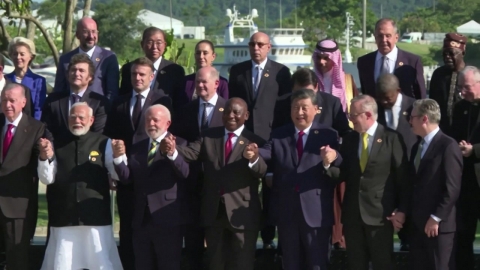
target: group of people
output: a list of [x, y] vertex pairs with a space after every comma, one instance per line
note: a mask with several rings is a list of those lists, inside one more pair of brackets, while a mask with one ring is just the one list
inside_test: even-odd
[[[152, 26], [143, 31], [141, 46], [146, 55], [124, 65], [120, 72], [115, 54], [98, 46], [98, 30], [94, 19], [84, 18], [77, 23], [76, 35], [81, 46], [61, 56], [53, 93], [47, 96], [45, 79], [28, 69], [35, 56], [34, 43], [24, 38], [14, 38], [8, 48], [16, 71], [4, 75], [0, 56], [1, 117], [3, 131], [0, 137], [0, 226], [9, 270], [29, 269], [28, 247], [34, 232], [38, 205], [37, 190], [39, 181], [47, 186], [49, 234], [42, 270], [85, 269], [180, 269], [181, 251], [185, 247], [189, 269], [248, 270], [254, 267], [256, 244], [259, 232], [266, 249], [278, 249], [285, 270], [308, 269], [327, 269], [331, 247], [346, 250], [349, 269], [393, 270], [393, 235], [398, 230], [403, 250], [409, 251], [413, 269], [474, 269], [473, 244], [479, 211], [475, 204], [480, 198], [479, 156], [480, 70], [463, 62], [467, 37], [454, 33], [446, 34], [443, 52], [445, 65], [435, 71], [427, 100], [421, 58], [397, 48], [398, 32], [394, 20], [382, 19], [375, 24], [375, 38], [378, 50], [357, 59], [362, 91], [357, 89], [352, 75], [343, 71], [341, 54], [337, 42], [327, 39], [319, 41], [312, 56], [313, 70], [302, 68], [292, 74], [287, 67], [267, 58], [272, 45], [267, 34], [257, 31], [249, 40], [250, 60], [232, 66], [228, 80], [211, 67], [216, 55], [213, 43], [204, 39], [195, 46], [196, 73], [186, 76], [183, 67], [162, 58], [166, 45], [165, 32]], [[118, 251], [113, 235], [109, 190], [116, 190], [120, 225]], [[272, 243], [278, 229], [278, 247]], [[207, 261], [203, 261], [205, 245]]]

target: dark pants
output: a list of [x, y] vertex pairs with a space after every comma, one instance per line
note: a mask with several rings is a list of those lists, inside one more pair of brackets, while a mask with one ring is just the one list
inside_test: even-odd
[[411, 220], [410, 222], [408, 215], [404, 224], [403, 223], [403, 228], [398, 231], [398, 236], [401, 242], [401, 244], [409, 244], [411, 243], [412, 229], [413, 231], [412, 227]]
[[185, 249], [189, 267], [190, 270], [199, 270], [203, 269], [203, 257], [205, 248], [204, 247], [204, 243], [205, 235], [204, 228], [200, 226], [200, 221], [197, 214], [197, 218], [194, 219], [193, 223], [188, 224], [186, 227], [186, 231], [184, 237], [185, 245]]
[[412, 237], [410, 252], [410, 263], [412, 267], [412, 270], [455, 270], [455, 250], [454, 246], [455, 236], [455, 232], [447, 233], [441, 233], [436, 237], [429, 238], [424, 231], [424, 228], [420, 228], [414, 227]]
[[394, 269], [393, 262], [393, 235], [394, 231], [391, 222], [387, 222], [382, 226], [372, 226], [364, 223], [359, 215], [358, 222], [351, 224], [344, 224], [344, 232], [347, 248], [346, 250], [349, 270], [368, 270], [370, 260], [372, 263], [372, 270], [379, 270]]
[[300, 203], [300, 197], [294, 202], [296, 210], [294, 216], [290, 217], [288, 221], [284, 221], [278, 224], [279, 235], [279, 239], [282, 243], [283, 256], [282, 257], [284, 270], [297, 270], [301, 269], [310, 270], [327, 270], [327, 266], [329, 261], [330, 239], [332, 232], [332, 226], [313, 228], [306, 223]]
[[254, 266], [256, 246], [256, 242], [258, 235], [258, 231], [254, 230], [239, 230], [232, 227], [229, 222], [226, 213], [225, 205], [220, 202], [217, 218], [214, 225], [205, 228], [205, 232], [207, 244], [208, 270], [253, 270]]
[[[266, 185], [265, 178], [262, 178], [262, 202], [263, 206], [262, 210], [264, 217], [268, 217], [269, 212], [268, 210], [270, 205], [271, 189]], [[275, 226], [270, 224], [266, 224], [263, 228], [260, 233], [263, 243], [269, 244], [273, 242], [273, 240], [275, 237], [275, 232], [276, 228]]]
[[474, 196], [461, 194], [457, 205], [457, 220], [456, 243], [456, 268], [460, 270], [473, 270], [475, 267], [474, 252], [473, 247], [476, 234], [477, 224], [480, 219], [480, 191], [478, 195]]
[[145, 211], [145, 216], [141, 228], [136, 228], [133, 232], [133, 243], [135, 258], [135, 266], [137, 270], [181, 270], [181, 255], [183, 240], [183, 234], [185, 230], [185, 226], [164, 227], [154, 224], [151, 218], [151, 215], [148, 208]]
[[134, 202], [133, 184], [126, 185], [121, 183], [119, 183], [117, 187], [117, 204], [120, 221], [119, 240], [120, 238], [119, 251], [120, 259], [121, 259], [124, 270], [135, 270], [135, 261], [133, 245], [132, 241], [133, 233], [132, 225]]
[[29, 219], [10, 219], [5, 217], [2, 212], [0, 220], [0, 225], [2, 230], [2, 234], [4, 238], [5, 247], [6, 251], [6, 257], [7, 265], [8, 269], [17, 270], [29, 270], [29, 258], [30, 234], [30, 230]]

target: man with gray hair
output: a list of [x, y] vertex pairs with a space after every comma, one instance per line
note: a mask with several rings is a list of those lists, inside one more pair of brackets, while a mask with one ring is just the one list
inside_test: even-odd
[[342, 214], [342, 220], [347, 248], [348, 269], [367, 270], [371, 261], [373, 270], [393, 269], [393, 232], [402, 228], [408, 207], [409, 196], [407, 180], [408, 166], [404, 143], [398, 133], [385, 127], [377, 122], [377, 104], [374, 98], [368, 95], [360, 95], [351, 100], [349, 117], [353, 124], [355, 132], [346, 135], [343, 139], [340, 151], [343, 161], [339, 169], [331, 166], [327, 172], [332, 176], [346, 183]]
[[462, 175], [461, 191], [458, 204], [458, 210], [457, 219], [458, 225], [456, 237], [457, 241], [457, 250], [456, 255], [457, 269], [465, 269], [470, 270], [475, 268], [474, 257], [473, 243], [475, 239], [477, 224], [480, 219], [480, 207], [474, 207], [480, 205], [480, 131], [479, 127], [480, 123], [480, 72], [478, 68], [473, 66], [468, 66], [459, 73], [457, 86], [464, 99], [456, 103], [453, 110], [451, 136], [457, 141], [462, 152], [464, 165]]
[[[439, 124], [441, 119], [440, 108], [437, 102], [431, 99], [425, 99], [415, 101], [410, 120], [413, 132], [423, 138], [413, 148], [410, 160], [411, 176], [413, 183], [413, 199], [410, 209], [413, 228], [410, 256], [413, 269], [455, 269], [455, 233], [457, 229], [456, 220], [456, 205], [460, 192], [462, 168], [463, 164], [461, 151], [456, 141], [439, 130]], [[467, 268], [457, 268], [462, 270]]]
[[377, 50], [359, 58], [357, 63], [361, 85], [361, 90], [363, 94], [368, 94], [375, 97], [378, 92], [375, 83], [381, 75], [387, 73], [394, 74], [399, 78], [401, 91], [405, 95], [418, 99], [426, 97], [425, 83], [423, 73], [423, 66], [420, 57], [400, 49], [396, 45], [398, 38], [398, 30], [395, 21], [391, 19], [383, 18], [375, 23], [375, 39], [378, 49]]
[[113, 234], [110, 200], [110, 194], [109, 175], [114, 179], [118, 179], [113, 164], [113, 152], [111, 146], [111, 141], [108, 137], [89, 130], [94, 121], [92, 108], [85, 102], [77, 102], [71, 106], [68, 123], [71, 135], [56, 139], [54, 151], [50, 141], [40, 139], [40, 156], [44, 158], [39, 160], [37, 169], [40, 181], [48, 186], [47, 195], [50, 231], [50, 236], [41, 270], [86, 269], [105, 269], [112, 270], [123, 269], [121, 264]]
[[[189, 166], [180, 155], [175, 155], [174, 161], [168, 158], [159, 151], [160, 142], [167, 136], [173, 136], [167, 131], [171, 122], [170, 112], [165, 106], [158, 104], [150, 107], [146, 110], [144, 118], [146, 132], [149, 137], [132, 145], [127, 156], [125, 143], [121, 140], [113, 140], [112, 143], [115, 169], [119, 176], [119, 180], [123, 183], [133, 183], [134, 187], [133, 237], [133, 243], [136, 269], [159, 269], [180, 270], [183, 236], [189, 216], [187, 210], [187, 177], [189, 173]], [[186, 146], [187, 142], [180, 138], [176, 138], [177, 144]]]

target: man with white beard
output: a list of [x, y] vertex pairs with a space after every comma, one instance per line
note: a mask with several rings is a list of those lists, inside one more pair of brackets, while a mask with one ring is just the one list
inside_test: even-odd
[[40, 155], [37, 171], [41, 182], [49, 186], [47, 199], [49, 213], [50, 237], [41, 270], [90, 269], [118, 270], [122, 268], [113, 234], [110, 200], [109, 174], [114, 180], [118, 178], [113, 166], [113, 154], [111, 146], [111, 139], [101, 134], [89, 131], [94, 120], [92, 109], [86, 102], [78, 102], [71, 106], [68, 122], [71, 134], [55, 143], [55, 150], [49, 140], [41, 139], [39, 143]]

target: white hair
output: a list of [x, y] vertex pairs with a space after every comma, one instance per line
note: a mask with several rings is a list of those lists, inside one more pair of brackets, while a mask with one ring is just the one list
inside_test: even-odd
[[159, 104], [156, 104], [151, 106], [146, 110], [145, 114], [148, 114], [151, 110], [155, 109], [159, 109], [162, 113], [168, 120], [169, 121], [171, 121], [171, 114], [168, 108], [163, 105]]
[[75, 107], [84, 106], [85, 106], [89, 109], [87, 110], [89, 115], [89, 116], [93, 116], [93, 109], [87, 104], [89, 103], [83, 102], [78, 102], [76, 103], [71, 106], [70, 113], [72, 112]]
[[36, 56], [36, 51], [34, 42], [32, 40], [22, 37], [16, 37], [12, 39], [8, 46], [8, 51], [11, 57], [13, 53], [13, 49], [18, 46], [23, 46], [27, 47], [32, 57]]
[[472, 72], [474, 76], [474, 80], [480, 82], [480, 71], [477, 67], [473, 66], [467, 66], [462, 70], [460, 71], [459, 76], [463, 78], [466, 77], [464, 76], [470, 72]]
[[374, 98], [368, 95], [363, 94], [365, 95], [360, 95], [352, 99], [351, 102], [352, 106], [355, 103], [359, 102], [361, 104], [362, 108], [364, 111], [368, 111], [372, 113], [372, 118], [376, 121], [378, 117], [378, 106]]

